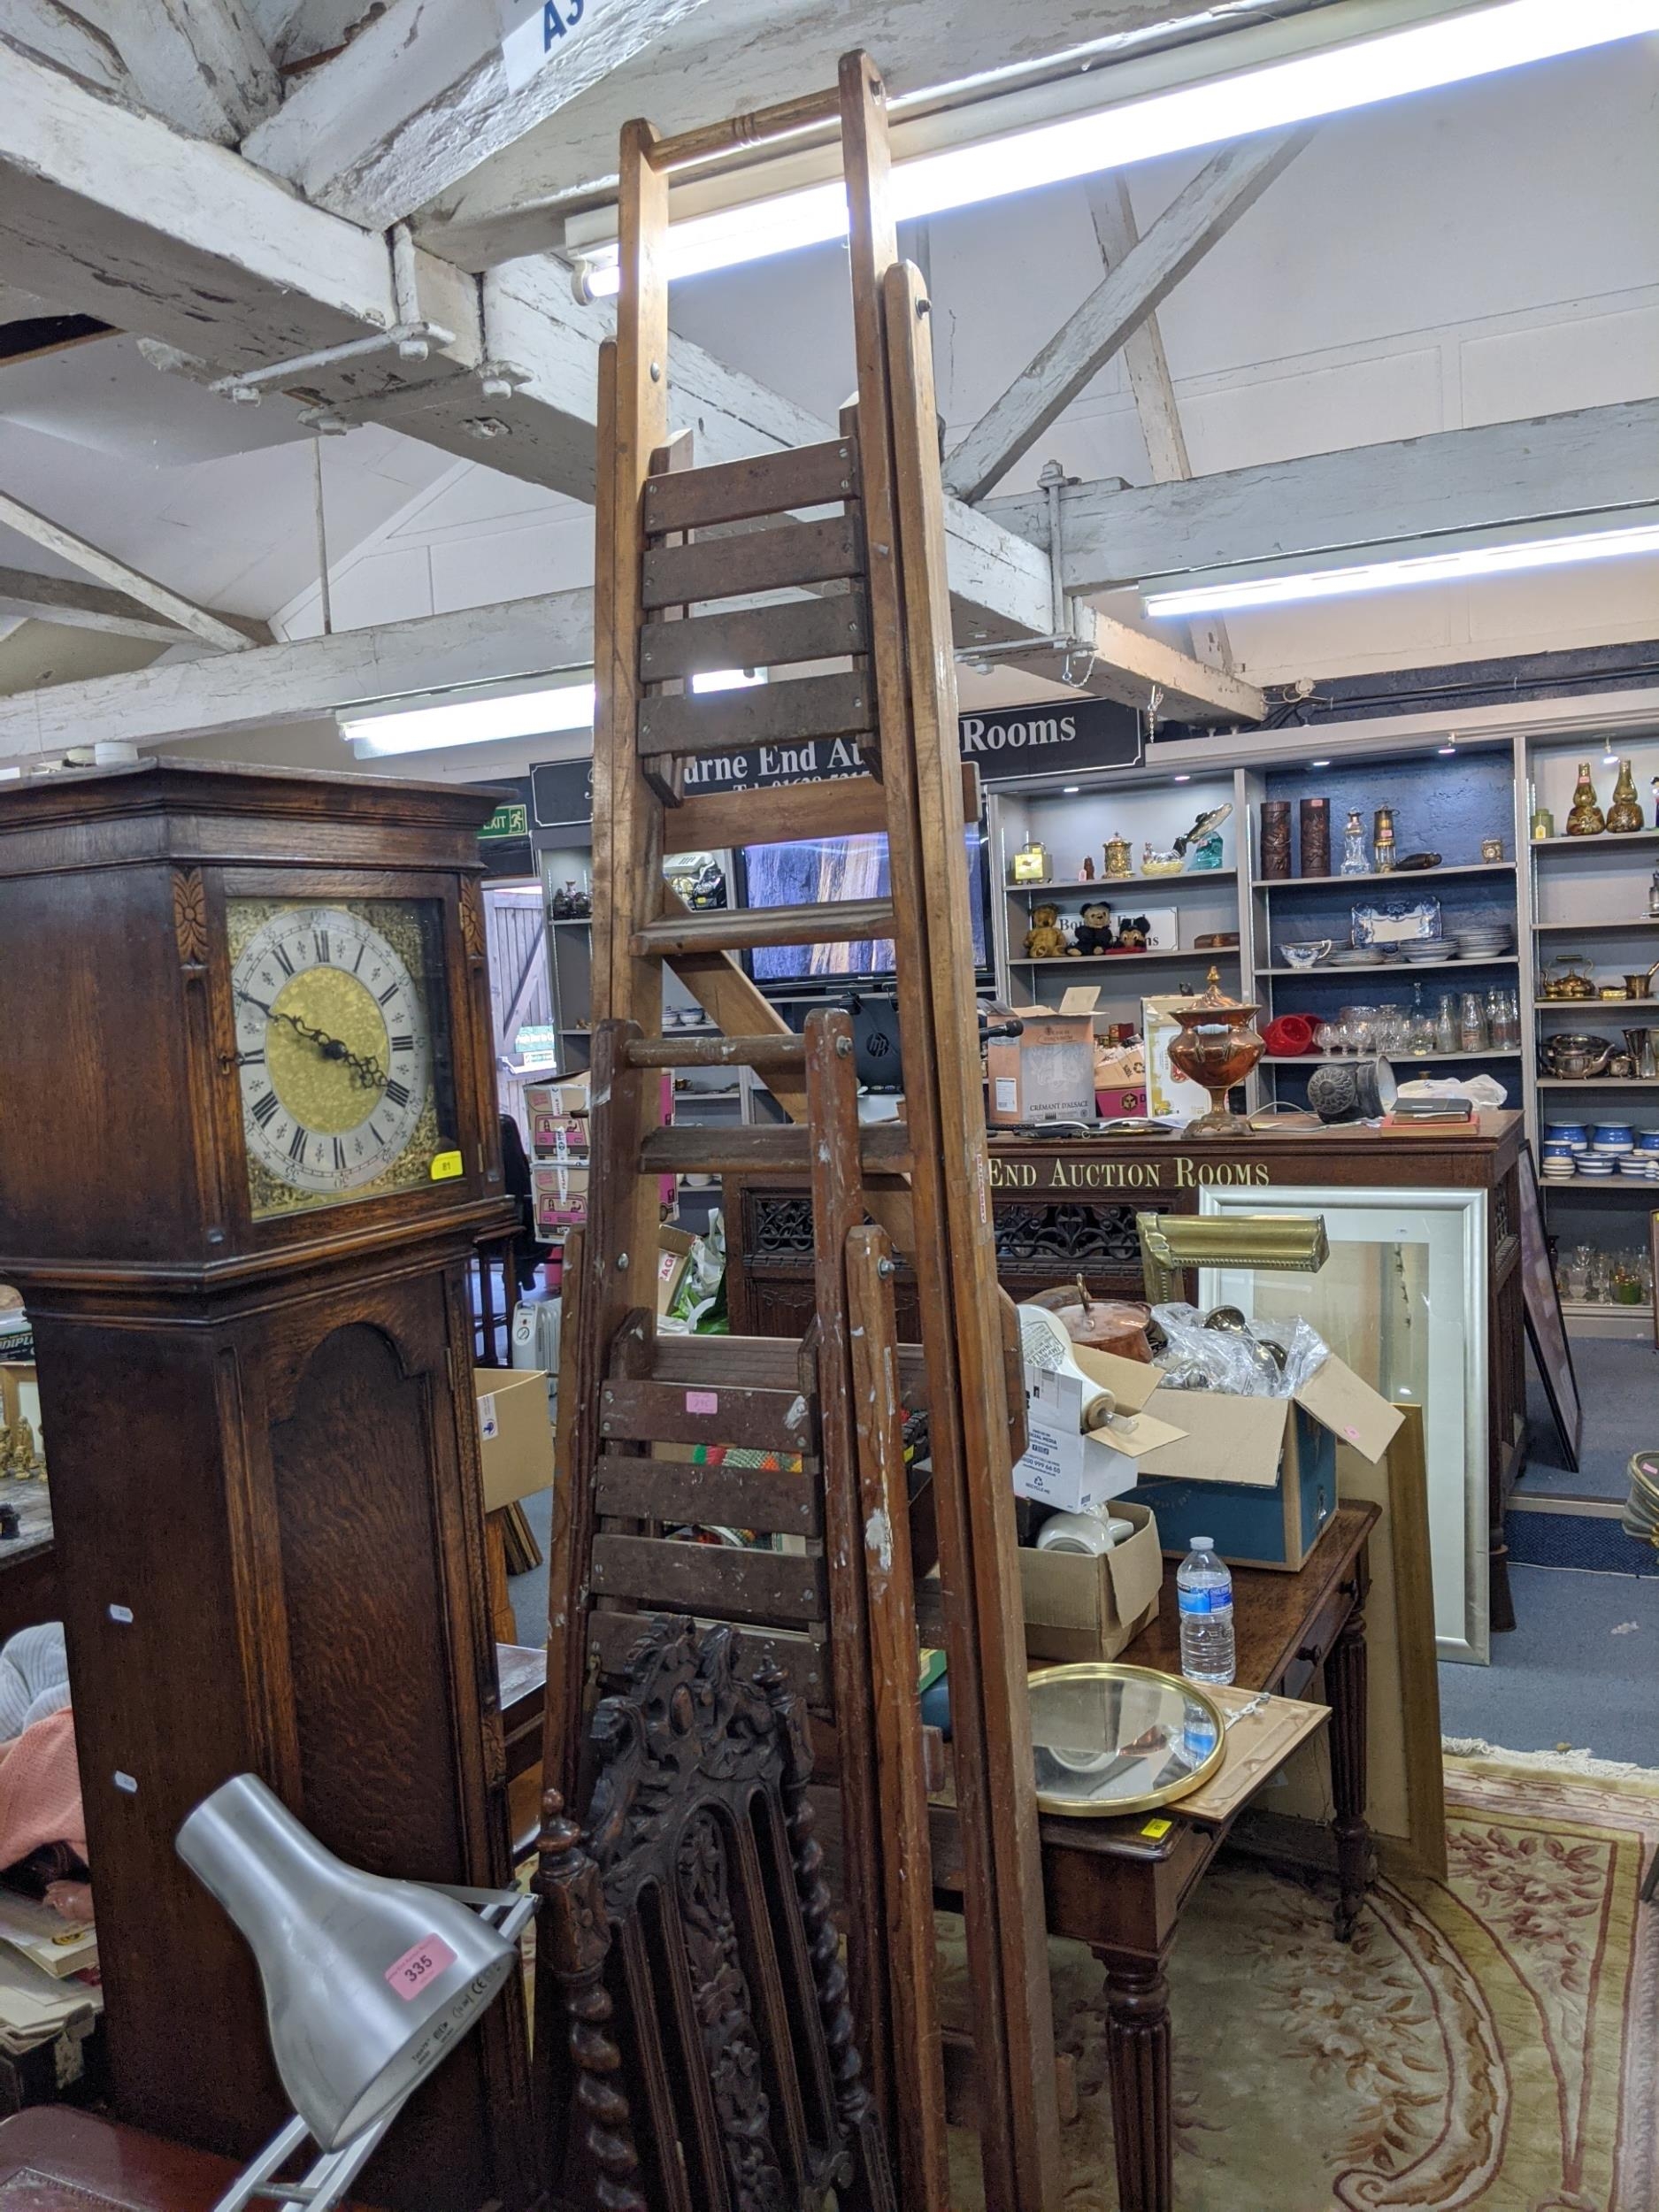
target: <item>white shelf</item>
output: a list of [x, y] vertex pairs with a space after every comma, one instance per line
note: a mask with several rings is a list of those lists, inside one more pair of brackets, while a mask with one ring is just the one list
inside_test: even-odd
[[1022, 967], [1070, 967], [1128, 965], [1178, 960], [1192, 963], [1239, 958], [1240, 948], [1236, 946], [1182, 950], [1139, 950], [1073, 956], [1053, 956], [1036, 958], [1012, 956], [1009, 964]]
[[1659, 998], [1602, 1000], [1536, 999], [1532, 1003], [1534, 1011], [1567, 1012], [1583, 1015], [1594, 1010], [1603, 1011], [1622, 1011], [1626, 1009], [1638, 1009], [1659, 1006]]
[[1052, 879], [1043, 882], [1007, 882], [1003, 887], [1010, 896], [1036, 894], [1101, 895], [1110, 891], [1120, 893], [1130, 888], [1149, 891], [1237, 881], [1237, 870], [1232, 867], [1204, 870], [1188, 871], [1161, 876], [1100, 877], [1094, 879]]
[[1645, 915], [1626, 919], [1596, 920], [1579, 922], [1542, 921], [1534, 924], [1535, 930], [1540, 933], [1571, 935], [1593, 933], [1634, 933], [1644, 929], [1659, 929], [1659, 917]]
[[1515, 951], [1471, 959], [1344, 963], [1333, 966], [1326, 963], [1316, 963], [1312, 967], [1266, 966], [1256, 968], [1257, 975], [1294, 976], [1305, 981], [1355, 974], [1385, 972], [1400, 975], [1516, 964], [1519, 954]]
[[1546, 1191], [1570, 1191], [1576, 1194], [1593, 1194], [1599, 1196], [1617, 1194], [1633, 1204], [1639, 1203], [1647, 1210], [1659, 1209], [1659, 1184], [1640, 1179], [1615, 1176], [1609, 1178], [1546, 1178], [1540, 1174], [1540, 1186]]
[[[1449, 1052], [1383, 1054], [1398, 1075], [1410, 1067], [1434, 1062], [1453, 1062], [1515, 1060], [1523, 1056], [1517, 1048], [1461, 1052]], [[1264, 1071], [1282, 1066], [1342, 1064], [1353, 1061], [1354, 1055], [1315, 1054], [1300, 1056], [1264, 1056], [1257, 1066]]]
[[1609, 1089], [1618, 1092], [1647, 1089], [1659, 1089], [1659, 1079], [1617, 1078], [1608, 1076], [1579, 1079], [1560, 1079], [1539, 1076], [1537, 1087], [1578, 1090], [1592, 1089]]
[[577, 927], [590, 928], [592, 924], [592, 916], [578, 917], [548, 917], [549, 926], [556, 927]]
[[1641, 831], [1617, 833], [1603, 832], [1584, 836], [1557, 835], [1552, 838], [1531, 840], [1531, 849], [1535, 852], [1575, 849], [1616, 849], [1659, 842], [1659, 828], [1645, 828]]
[[1413, 887], [1419, 884], [1448, 879], [1514, 874], [1517, 863], [1510, 861], [1443, 865], [1429, 870], [1394, 870], [1344, 875], [1337, 872], [1319, 877], [1253, 878], [1251, 888], [1267, 892], [1380, 883]]

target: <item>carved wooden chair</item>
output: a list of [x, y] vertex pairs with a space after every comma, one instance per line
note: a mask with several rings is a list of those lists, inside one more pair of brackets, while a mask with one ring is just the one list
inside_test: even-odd
[[832, 2193], [841, 2212], [896, 2212], [887, 2149], [863, 2076], [806, 1786], [813, 1766], [804, 1711], [774, 1669], [741, 1677], [730, 1628], [658, 1617], [632, 1655], [626, 1690], [599, 1703], [592, 1728], [595, 1776], [585, 1835], [549, 1792], [540, 1849], [536, 2047], [555, 2200], [593, 2212], [818, 2212]]

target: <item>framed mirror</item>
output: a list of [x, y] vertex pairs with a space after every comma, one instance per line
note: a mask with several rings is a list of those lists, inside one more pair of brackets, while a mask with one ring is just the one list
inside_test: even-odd
[[1195, 1789], [1212, 1774], [1225, 1755], [1225, 1724], [1219, 1708], [1201, 1686], [1156, 1671], [1109, 1663], [1092, 1662], [1044, 1670], [1030, 1677], [1030, 1701], [1038, 1803], [1041, 1811], [1079, 1819], [1127, 1816], [1170, 1802]]

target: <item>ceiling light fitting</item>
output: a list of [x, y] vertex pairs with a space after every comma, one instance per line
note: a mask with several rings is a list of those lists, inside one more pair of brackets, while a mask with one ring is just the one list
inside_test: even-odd
[[[1293, 125], [1582, 50], [1659, 29], [1659, 0], [1502, 0], [1340, 44], [1133, 98], [1072, 118], [919, 155], [895, 165], [892, 183], [895, 216], [902, 222]], [[849, 214], [843, 184], [817, 184], [703, 213], [671, 224], [664, 260], [669, 279], [713, 272], [847, 236]], [[585, 299], [614, 296], [619, 283], [616, 246], [603, 243], [576, 265], [577, 294]]]
[[338, 718], [339, 733], [361, 758], [380, 757], [592, 728], [595, 693], [592, 682], [550, 681], [539, 688], [405, 702]]
[[1659, 522], [1630, 527], [1474, 545], [1455, 550], [1317, 570], [1229, 580], [1223, 576], [1203, 584], [1143, 593], [1147, 613], [1156, 618], [1186, 618], [1197, 614], [1236, 612], [1313, 601], [1410, 588], [1430, 584], [1509, 574], [1659, 552]]

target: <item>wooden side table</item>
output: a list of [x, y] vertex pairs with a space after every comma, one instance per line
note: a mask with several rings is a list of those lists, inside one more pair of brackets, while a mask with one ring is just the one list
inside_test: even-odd
[[[1161, 1816], [1094, 1822], [1046, 1817], [1040, 1824], [1049, 1932], [1087, 1944], [1105, 1969], [1110, 2064], [1120, 2212], [1172, 2212], [1171, 2039], [1166, 1962], [1182, 1913], [1233, 1825], [1182, 1816], [1179, 1802]], [[1302, 1569], [1293, 1574], [1234, 1570], [1238, 1686], [1291, 1697], [1304, 1697], [1321, 1666], [1331, 1713], [1330, 1753], [1339, 1878], [1335, 1935], [1348, 1939], [1375, 1870], [1366, 1821], [1366, 1666], [1363, 1617], [1369, 1535], [1381, 1516], [1374, 1504], [1340, 1505]], [[1158, 1617], [1121, 1655], [1124, 1663], [1179, 1672], [1179, 1628], [1172, 1573], [1165, 1576]], [[961, 1893], [961, 1857], [952, 1809], [935, 1805], [931, 1815], [934, 1885], [948, 1905]]]

